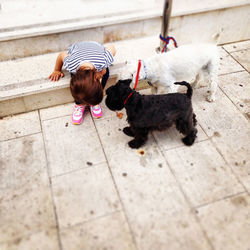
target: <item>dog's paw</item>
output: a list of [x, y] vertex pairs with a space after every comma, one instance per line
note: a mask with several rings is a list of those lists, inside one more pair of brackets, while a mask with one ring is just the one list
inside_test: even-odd
[[191, 146], [194, 142], [197, 136], [196, 137], [197, 133], [197, 129], [195, 128], [190, 134], [183, 138], [182, 139], [183, 143], [188, 146]]
[[138, 140], [137, 142], [135, 139], [130, 141], [129, 140], [128, 144], [130, 148], [136, 149], [141, 148], [139, 147], [143, 144], [139, 143], [138, 144]]
[[125, 134], [129, 136], [134, 137], [134, 133], [132, 131], [130, 127], [127, 127], [123, 128], [124, 135]]
[[196, 138], [185, 137], [183, 138], [182, 139], [183, 143], [188, 146], [190, 146], [194, 143], [195, 139]]
[[214, 102], [215, 100], [215, 96], [214, 95], [211, 95], [207, 96], [206, 100], [209, 102]]

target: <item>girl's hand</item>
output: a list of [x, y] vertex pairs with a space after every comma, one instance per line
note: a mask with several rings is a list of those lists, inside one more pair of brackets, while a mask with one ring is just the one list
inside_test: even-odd
[[64, 77], [64, 74], [60, 71], [54, 71], [49, 77], [50, 80], [53, 81], [57, 81], [62, 77]]

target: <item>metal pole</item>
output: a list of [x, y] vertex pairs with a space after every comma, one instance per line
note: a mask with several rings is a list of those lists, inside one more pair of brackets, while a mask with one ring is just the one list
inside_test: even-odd
[[[168, 31], [170, 19], [172, 7], [172, 0], [165, 0], [164, 5], [163, 11], [163, 15], [162, 15], [163, 17], [162, 22], [161, 35], [165, 38], [167, 38], [168, 35]], [[160, 51], [162, 51], [164, 44], [164, 42], [160, 41]]]

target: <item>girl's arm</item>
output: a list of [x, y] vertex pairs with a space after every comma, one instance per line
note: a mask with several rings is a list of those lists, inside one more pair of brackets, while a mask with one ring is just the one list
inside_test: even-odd
[[63, 62], [65, 57], [69, 56], [68, 55], [66, 51], [62, 51], [64, 52], [60, 52], [57, 58], [54, 70], [50, 76], [49, 77], [50, 80], [53, 81], [58, 81], [61, 77], [65, 76], [64, 75], [61, 70], [62, 68]]
[[115, 49], [114, 45], [110, 44], [112, 45], [107, 45], [109, 46], [105, 47], [106, 51], [107, 49], [114, 57], [116, 53], [116, 47]]

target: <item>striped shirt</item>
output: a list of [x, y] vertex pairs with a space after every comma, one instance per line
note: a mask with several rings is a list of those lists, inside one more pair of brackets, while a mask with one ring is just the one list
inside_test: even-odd
[[114, 59], [112, 55], [109, 51], [105, 50], [104, 46], [96, 42], [77, 42], [79, 43], [72, 44], [68, 49], [68, 55], [64, 60], [63, 65], [67, 71], [68, 70], [71, 73], [76, 73], [77, 69], [84, 63], [88, 62], [93, 64], [97, 71], [100, 71], [110, 66], [114, 60]]

